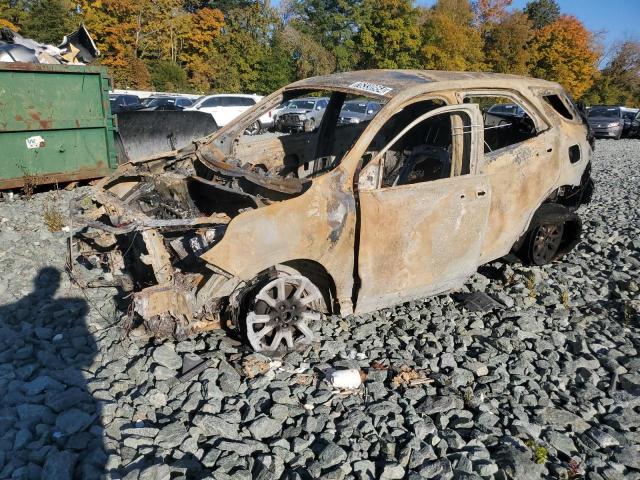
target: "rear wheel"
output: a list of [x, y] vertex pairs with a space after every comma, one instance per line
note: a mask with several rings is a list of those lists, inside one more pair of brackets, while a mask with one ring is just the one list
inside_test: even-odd
[[563, 240], [564, 228], [564, 223], [542, 223], [533, 228], [529, 233], [525, 246], [526, 250], [525, 255], [528, 262], [535, 265], [542, 265], [550, 263], [557, 255]]
[[262, 283], [253, 290], [246, 302], [247, 306], [241, 314], [242, 326], [247, 339], [255, 351], [266, 353], [273, 353], [297, 350], [304, 348], [315, 340], [312, 324], [322, 318], [318, 310], [324, 310], [324, 299], [318, 287], [305, 276], [298, 274], [281, 274], [276, 278]]

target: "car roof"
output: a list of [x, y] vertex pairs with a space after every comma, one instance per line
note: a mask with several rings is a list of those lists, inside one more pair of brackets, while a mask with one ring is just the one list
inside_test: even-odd
[[202, 99], [206, 98], [223, 97], [233, 97], [250, 98], [254, 99], [258, 98], [262, 98], [261, 96], [253, 94], [229, 94], [223, 93], [221, 94], [215, 94], [207, 95], [200, 98]]
[[298, 100], [307, 101], [314, 101], [325, 100], [329, 100], [329, 97], [299, 97], [295, 98], [289, 100], [291, 101], [300, 101]]
[[561, 88], [558, 83], [529, 77], [507, 74], [480, 72], [458, 72], [427, 70], [384, 70], [367, 70], [344, 72], [304, 79], [289, 85], [284, 89], [335, 89], [369, 94], [377, 97], [390, 98], [410, 89], [427, 92], [451, 88], [467, 88], [496, 87], [513, 88], [514, 84], [521, 83], [521, 87], [537, 87], [555, 89]]

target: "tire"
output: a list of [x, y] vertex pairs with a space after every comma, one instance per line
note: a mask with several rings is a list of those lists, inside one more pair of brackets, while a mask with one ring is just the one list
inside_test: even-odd
[[250, 135], [250, 136], [257, 135], [262, 132], [262, 126], [259, 120], [257, 120], [251, 124], [245, 131], [245, 134]]
[[582, 225], [580, 219], [576, 213], [559, 204], [543, 204], [535, 214], [521, 244], [518, 249], [517, 254], [525, 264], [541, 266], [550, 263], [563, 254], [571, 250], [579, 242]]
[[255, 351], [265, 354], [281, 354], [291, 351], [297, 351], [305, 348], [316, 340], [312, 325], [323, 317], [320, 312], [326, 310], [325, 300], [319, 288], [306, 276], [289, 267], [279, 267], [274, 274], [260, 280], [243, 296], [237, 322], [244, 337]]
[[528, 237], [525, 243], [526, 247], [526, 257], [527, 263], [540, 266], [551, 263], [556, 256], [560, 248], [564, 231], [564, 223], [543, 223], [536, 226], [529, 232]]

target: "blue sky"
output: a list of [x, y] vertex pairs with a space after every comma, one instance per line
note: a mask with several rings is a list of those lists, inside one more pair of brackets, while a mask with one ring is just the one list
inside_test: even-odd
[[[640, 0], [557, 0], [562, 13], [574, 15], [583, 22], [588, 29], [594, 32], [601, 32], [605, 35], [603, 39], [606, 46], [630, 37], [640, 41]], [[529, 0], [514, 0], [512, 4], [513, 8], [523, 8]], [[418, 4], [428, 6], [434, 4], [436, 0], [418, 0]]]

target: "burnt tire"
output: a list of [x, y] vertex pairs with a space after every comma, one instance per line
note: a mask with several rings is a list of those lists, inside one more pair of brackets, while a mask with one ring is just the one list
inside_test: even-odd
[[301, 351], [316, 340], [312, 325], [322, 319], [321, 311], [326, 310], [324, 296], [318, 287], [307, 277], [288, 267], [279, 267], [277, 271], [256, 281], [243, 297], [236, 322], [244, 338], [254, 351], [266, 354], [282, 354], [292, 351]]
[[550, 263], [568, 252], [579, 242], [582, 226], [579, 216], [568, 208], [558, 204], [544, 204], [538, 210], [534, 216], [526, 233], [517, 250], [518, 257], [526, 264], [539, 266]]

